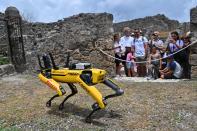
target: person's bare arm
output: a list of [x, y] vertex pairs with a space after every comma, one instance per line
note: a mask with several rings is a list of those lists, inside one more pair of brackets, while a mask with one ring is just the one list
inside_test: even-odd
[[173, 38], [172, 40], [171, 40], [174, 45], [179, 49], [183, 48], [181, 47], [183, 46], [179, 46]]
[[145, 55], [146, 57], [148, 54], [148, 43], [146, 43], [148, 42], [144, 43]]
[[160, 64], [159, 68], [162, 69], [162, 58], [160, 58]]
[[131, 46], [134, 52], [135, 52], [135, 45], [133, 45]]
[[172, 70], [168, 70], [167, 72], [163, 73], [162, 72], [160, 77], [163, 79], [166, 77], [164, 76], [170, 76], [168, 77], [172, 76], [173, 72]]
[[169, 76], [173, 74], [173, 71], [171, 70], [166, 71], [168, 72], [164, 72], [164, 75]]
[[151, 53], [148, 58], [148, 64], [151, 64]]
[[159, 70], [160, 73], [163, 73], [168, 72], [169, 68], [168, 70], [168, 67], [164, 68], [163, 70]]
[[167, 67], [166, 67], [163, 72], [165, 73], [169, 72], [169, 68]]
[[122, 47], [119, 46], [117, 47], [116, 47], [109, 49], [106, 50], [114, 50]]

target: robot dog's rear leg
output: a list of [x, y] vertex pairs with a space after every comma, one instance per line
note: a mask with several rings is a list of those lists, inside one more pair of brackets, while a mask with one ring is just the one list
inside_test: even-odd
[[60, 96], [57, 94], [53, 96], [46, 104], [47, 107], [51, 107], [51, 101], [55, 98]]
[[71, 90], [71, 94], [68, 95], [59, 106], [59, 110], [62, 110], [64, 108], [64, 104], [66, 100], [72, 96], [73, 96], [78, 93], [78, 91], [76, 87], [73, 83], [67, 83]]
[[103, 84], [104, 84], [109, 87], [116, 92], [114, 93], [116, 94], [107, 95], [109, 96], [104, 97], [104, 100], [114, 97], [116, 97], [124, 94], [124, 91], [121, 89], [114, 83], [110, 80], [109, 79], [105, 79], [107, 80], [104, 80]]

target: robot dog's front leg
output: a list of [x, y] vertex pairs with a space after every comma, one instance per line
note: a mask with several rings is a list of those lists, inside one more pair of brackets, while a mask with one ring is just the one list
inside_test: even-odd
[[[124, 91], [118, 87], [119, 86], [114, 83], [109, 79], [105, 79], [103, 82], [103, 84], [104, 84], [109, 87], [116, 92], [114, 93], [116, 94], [111, 94], [104, 97], [103, 100], [102, 100], [105, 105], [106, 105], [107, 102], [105, 101], [108, 99], [114, 97], [120, 96], [124, 94]], [[93, 111], [87, 116], [86, 121], [87, 122], [89, 122], [90, 124], [91, 120], [91, 115], [92, 117], [93, 113], [101, 109], [99, 106], [99, 105], [97, 102], [92, 105]]]
[[47, 76], [46, 78], [41, 72], [38, 76], [42, 82], [48, 85], [49, 87], [57, 92], [57, 94], [52, 97], [46, 104], [47, 107], [50, 107], [51, 106], [51, 102], [54, 98], [64, 95], [66, 93], [64, 89], [59, 83], [54, 80], [49, 78], [48, 80]]
[[96, 102], [96, 103], [92, 105], [93, 111], [87, 116], [85, 120], [87, 121], [85, 122], [91, 123], [92, 120], [91, 117], [93, 114], [95, 112], [101, 109], [103, 109], [107, 106], [106, 105], [105, 101], [104, 101], [101, 93], [93, 86], [88, 85], [82, 77], [82, 80], [80, 76], [78, 79], [78, 81], [79, 83], [83, 89], [87, 91], [87, 92]]
[[51, 102], [54, 98], [59, 97], [59, 94], [58, 94], [54, 95], [54, 96], [50, 98], [51, 99], [47, 101], [46, 104], [47, 107], [51, 107]]
[[91, 107], [93, 108], [93, 111], [87, 116], [85, 120], [87, 123], [91, 123], [92, 122], [92, 118], [91, 117], [93, 114], [94, 113], [99, 110], [102, 109], [98, 106], [95, 108]]
[[110, 98], [119, 96], [124, 94], [124, 91], [118, 87], [119, 86], [114, 83], [109, 79], [105, 79], [103, 82], [103, 84], [104, 84], [109, 87], [116, 92], [114, 93], [116, 94], [111, 94], [107, 96], [104, 97], [104, 100], [106, 100]]
[[67, 83], [69, 87], [71, 90], [71, 94], [68, 95], [59, 106], [59, 110], [62, 110], [64, 108], [64, 104], [67, 99], [73, 96], [78, 93], [78, 91], [76, 87], [73, 83]]

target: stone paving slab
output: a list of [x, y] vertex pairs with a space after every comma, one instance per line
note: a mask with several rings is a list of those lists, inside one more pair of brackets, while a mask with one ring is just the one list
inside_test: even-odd
[[186, 79], [160, 79], [160, 78], [155, 80], [151, 80], [153, 79], [149, 80], [148, 81], [147, 77], [128, 77], [124, 76], [120, 77], [121, 76], [117, 76], [113, 79], [120, 81], [125, 81], [140, 82], [177, 82], [185, 80]]

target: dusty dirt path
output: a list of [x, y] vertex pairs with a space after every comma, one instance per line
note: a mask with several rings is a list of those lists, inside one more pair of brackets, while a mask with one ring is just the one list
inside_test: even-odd
[[[123, 81], [116, 81], [125, 91], [125, 95], [108, 101], [107, 109], [97, 112], [94, 116], [94, 120], [92, 124], [88, 124], [84, 122], [84, 119], [91, 110], [91, 106], [94, 101], [79, 87], [79, 94], [69, 99], [65, 105], [65, 109], [62, 111], [58, 111], [58, 106], [63, 99], [63, 97], [57, 99], [52, 103], [52, 107], [50, 108], [45, 107], [46, 101], [55, 93], [39, 81], [36, 76], [20, 75], [16, 75], [12, 76], [6, 77], [0, 79], [0, 129], [15, 130], [89, 130], [134, 130], [138, 131], [145, 130], [158, 131], [162, 130], [167, 131], [182, 130], [197, 131], [197, 81], [186, 81], [162, 83], [139, 82]], [[111, 93], [111, 90], [102, 85], [97, 85], [98, 89], [106, 94]]]

